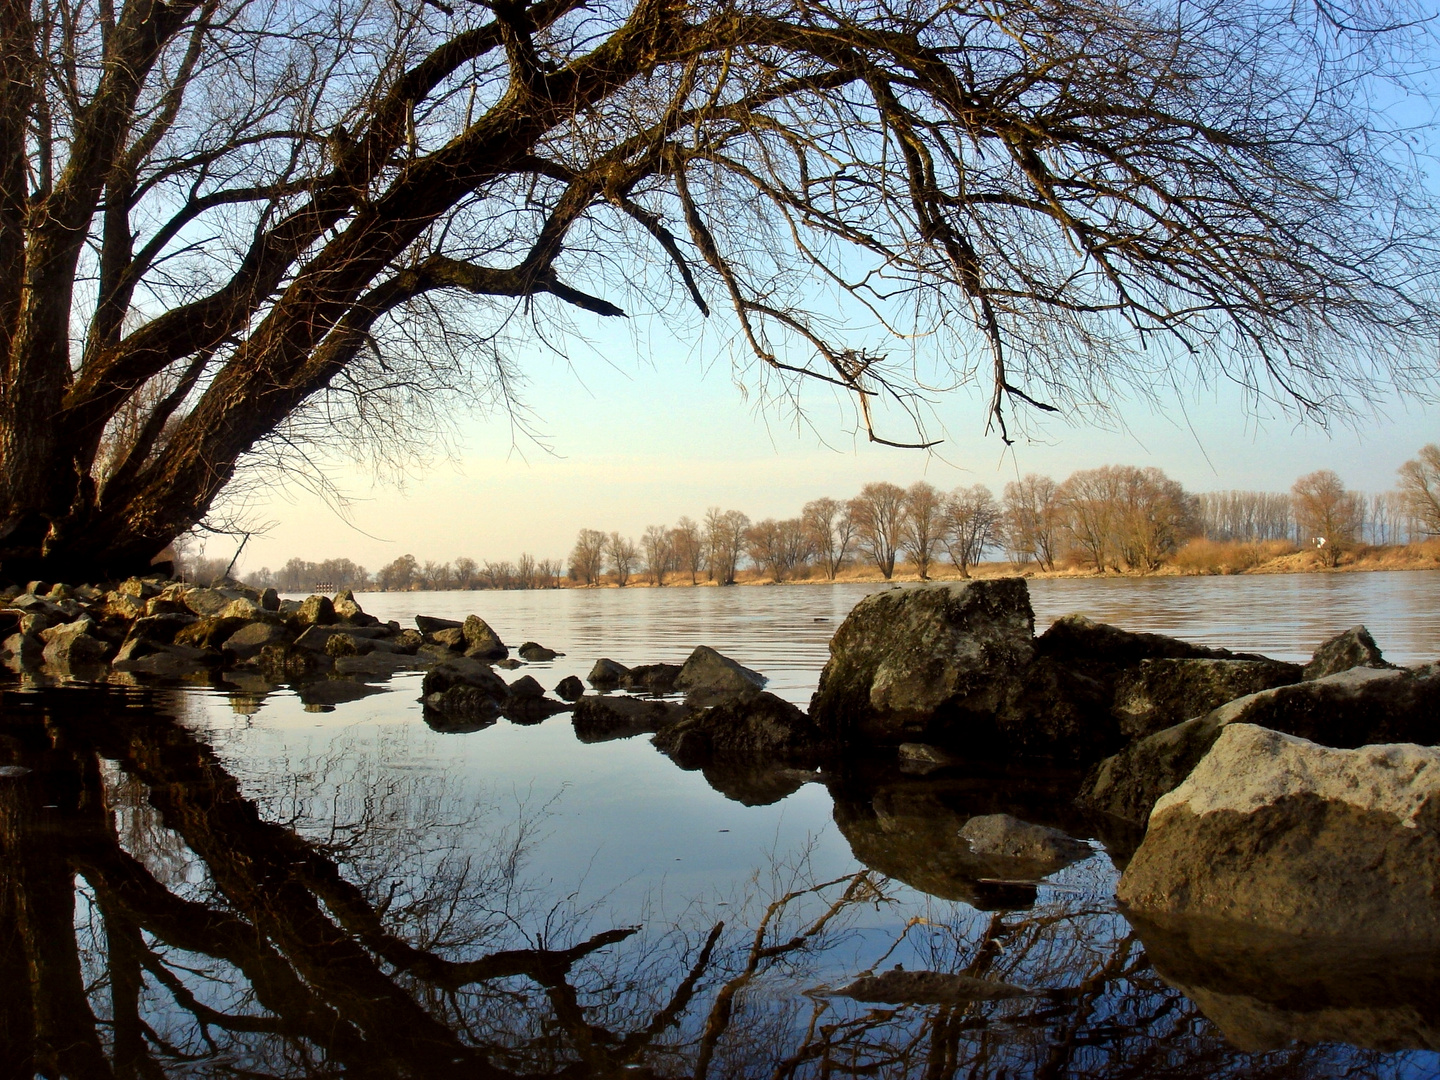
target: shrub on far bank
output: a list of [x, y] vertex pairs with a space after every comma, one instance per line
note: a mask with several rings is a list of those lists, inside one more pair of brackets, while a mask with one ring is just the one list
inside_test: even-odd
[[1203, 574], [1231, 574], [1245, 572], [1259, 567], [1271, 561], [1296, 554], [1299, 550], [1294, 543], [1286, 540], [1246, 541], [1219, 541], [1196, 537], [1179, 548], [1170, 561], [1171, 565], [1184, 573]]

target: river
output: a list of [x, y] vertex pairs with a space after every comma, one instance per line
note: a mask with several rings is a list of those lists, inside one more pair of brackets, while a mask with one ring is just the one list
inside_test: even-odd
[[[453, 735], [425, 725], [417, 675], [403, 675], [355, 700], [321, 706], [288, 689], [247, 684], [171, 691], [75, 688], [4, 694], [5, 736], [36, 772], [0, 787], [4, 850], [21, 893], [63, 910], [32, 921], [57, 940], [51, 1021], [76, 1074], [185, 1075], [404, 1075], [977, 1076], [1440, 1076], [1436, 978], [1367, 990], [1368, 1004], [1329, 986], [1270, 987], [1252, 970], [1202, 983], [1150, 966], [1143, 939], [1113, 907], [1113, 884], [1130, 844], [1069, 807], [1074, 775], [973, 770], [932, 780], [902, 775], [884, 761], [840, 777], [800, 776], [777, 788], [679, 769], [641, 737], [582, 744], [565, 716]], [[679, 660], [703, 643], [769, 675], [773, 691], [803, 706], [813, 690], [831, 634], [870, 585], [772, 587], [360, 595], [361, 606], [382, 618], [482, 615], [512, 647], [532, 639], [566, 654], [525, 668], [548, 688], [606, 656], [626, 664]], [[1030, 582], [1038, 628], [1072, 610], [1129, 628], [1302, 661], [1323, 638], [1363, 621], [1393, 661], [1413, 664], [1440, 657], [1440, 572]], [[1001, 810], [1068, 830], [1094, 852], [1035, 885], [986, 881], [967, 872], [954, 834], [970, 815]], [[875, 1005], [833, 994], [852, 978], [897, 966], [1000, 978], [1028, 992], [1010, 1000]], [[20, 978], [11, 937], [0, 934], [0, 974]], [[0, 928], [14, 924], [0, 896]]]

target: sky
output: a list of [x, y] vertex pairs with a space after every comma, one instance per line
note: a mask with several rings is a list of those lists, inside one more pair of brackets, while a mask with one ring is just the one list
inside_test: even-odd
[[[945, 395], [937, 419], [945, 440], [930, 453], [873, 445], [854, 433], [854, 419], [825, 390], [806, 398], [808, 425], [797, 430], [792, 412], [759, 406], [736, 386], [727, 352], [717, 344], [678, 341], [659, 323], [637, 318], [621, 328], [585, 329], [593, 344], [573, 351], [568, 361], [533, 350], [520, 362], [528, 381], [521, 387], [538, 441], [516, 433], [506, 416], [461, 415], [452, 455], [438, 455], [400, 484], [373, 481], [365, 469], [336, 461], [329, 474], [348, 499], [343, 515], [308, 491], [275, 489], [251, 499], [250, 519], [271, 528], [250, 538], [237, 566], [244, 573], [292, 559], [350, 558], [373, 571], [407, 553], [421, 560], [547, 558], [564, 559], [582, 527], [639, 536], [648, 524], [672, 524], [683, 514], [699, 519], [710, 505], [742, 510], [753, 519], [795, 516], [806, 501], [824, 495], [845, 499], [874, 479], [907, 485], [923, 478], [943, 490], [983, 482], [999, 495], [1006, 482], [1031, 471], [1062, 479], [1073, 470], [1117, 463], [1159, 467], [1192, 491], [1239, 489], [1286, 491], [1299, 475], [1321, 468], [1335, 469], [1348, 486], [1370, 493], [1391, 489], [1397, 467], [1427, 442], [1440, 441], [1440, 406], [1391, 399], [1382, 412], [1325, 432], [1277, 414], [1257, 419], [1234, 388], [1219, 387], [1171, 400], [1158, 410], [1143, 402], [1121, 403], [1118, 426], [1051, 421], [1008, 448], [985, 428], [986, 394], [970, 386]], [[206, 541], [205, 555], [230, 558], [237, 541], [220, 535]]]

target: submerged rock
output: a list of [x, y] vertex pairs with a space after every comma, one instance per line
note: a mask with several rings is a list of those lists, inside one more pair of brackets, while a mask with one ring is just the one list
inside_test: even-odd
[[1093, 852], [1088, 845], [1055, 828], [1028, 823], [1006, 813], [973, 816], [960, 827], [959, 834], [974, 854], [1007, 866], [1008, 872], [1000, 876], [1029, 879], [1043, 877], [1075, 862], [1088, 858]]
[[531, 662], [543, 662], [553, 660], [562, 654], [530, 640], [521, 644], [517, 650], [517, 654], [521, 659]]
[[1141, 739], [1097, 765], [1083, 783], [1078, 800], [1082, 805], [1137, 823], [1146, 821], [1158, 797], [1179, 785], [1207, 753], [1227, 726], [1237, 723], [1254, 724], [1335, 747], [1350, 748], [1386, 742], [1440, 743], [1440, 665], [1432, 664], [1421, 668], [1381, 670], [1359, 666], [1324, 678], [1274, 688], [1234, 700], [1207, 714]]
[[574, 702], [584, 695], [584, 685], [578, 677], [571, 675], [561, 680], [555, 688], [556, 694], [565, 701]]
[[1156, 803], [1145, 838], [1121, 877], [1116, 896], [1127, 908], [1149, 918], [1197, 917], [1306, 938], [1440, 950], [1440, 748], [1407, 744], [1368, 745], [1353, 749], [1336, 749], [1247, 723], [1230, 723], [1186, 780]]
[[587, 680], [596, 689], [618, 688], [629, 674], [630, 669], [608, 658], [600, 658], [593, 666]]
[[683, 768], [696, 769], [716, 761], [762, 763], [768, 766], [813, 766], [819, 761], [824, 749], [820, 734], [804, 713], [791, 703], [764, 691], [728, 699], [710, 707], [689, 709], [683, 718], [661, 729], [653, 741], [654, 745]]
[[1033, 992], [1006, 982], [967, 975], [928, 971], [908, 971], [897, 969], [875, 975], [862, 976], [832, 994], [863, 1002], [898, 1005], [911, 1004], [927, 1004], [954, 1005], [977, 1001], [1003, 1000], [1031, 996]]
[[576, 736], [583, 743], [595, 743], [632, 737], [636, 735], [653, 733], [676, 721], [683, 712], [683, 706], [676, 702], [655, 701], [632, 697], [591, 695], [580, 698], [575, 704], [572, 719]]

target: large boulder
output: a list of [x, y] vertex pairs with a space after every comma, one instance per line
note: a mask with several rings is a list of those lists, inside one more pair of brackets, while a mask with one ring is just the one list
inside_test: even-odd
[[305, 599], [291, 616], [292, 622], [304, 626], [331, 625], [336, 623], [337, 617], [333, 602], [326, 596], [314, 594]]
[[49, 628], [40, 635], [45, 644], [42, 655], [44, 663], [69, 668], [91, 667], [104, 664], [114, 651], [112, 645], [93, 634], [94, 622], [87, 616], [72, 622]]
[[1238, 723], [1259, 725], [1335, 747], [1349, 748], [1384, 742], [1440, 743], [1440, 663], [1413, 669], [1352, 668], [1321, 679], [1273, 688], [1234, 700], [1204, 715], [1138, 740], [1095, 767], [1083, 783], [1079, 797], [1080, 804], [1136, 823], [1145, 822], [1158, 797], [1179, 785], [1207, 753], [1227, 726]]
[[1113, 708], [1123, 735], [1131, 739], [1144, 737], [1188, 719], [1203, 715], [1234, 699], [1278, 686], [1300, 682], [1302, 671], [1298, 665], [1265, 660], [1241, 660], [1198, 658], [1158, 658], [1142, 660], [1138, 665], [1123, 672], [1117, 680]]
[[[466, 723], [488, 724], [498, 717], [509, 695], [507, 684], [487, 665], [480, 661], [464, 657], [457, 657], [436, 665], [427, 672], [422, 683], [422, 699], [426, 709]], [[448, 730], [459, 730], [451, 726]]]
[[229, 638], [241, 629], [249, 624], [249, 620], [239, 617], [227, 617], [214, 615], [202, 617], [180, 629], [174, 637], [174, 643], [205, 649], [220, 649]]
[[352, 590], [343, 590], [334, 597], [332, 605], [336, 620], [348, 626], [371, 627], [378, 625], [380, 621], [377, 617], [365, 613], [355, 599]]
[[245, 661], [253, 659], [265, 646], [288, 643], [289, 635], [284, 627], [266, 622], [251, 622], [225, 639], [222, 647], [224, 651], [234, 654], [238, 660]]
[[475, 615], [469, 615], [463, 624], [462, 630], [466, 646], [465, 652], [467, 656], [481, 659], [502, 660], [509, 656], [508, 647], [504, 644], [493, 629], [482, 619]]
[[1116, 894], [1126, 908], [1156, 922], [1195, 917], [1303, 938], [1416, 949], [1440, 948], [1440, 757], [1440, 748], [1407, 744], [1366, 745], [1355, 749], [1337, 749], [1251, 724], [1229, 724], [1183, 784], [1156, 802], [1145, 838], [1121, 877]]
[[1180, 659], [1265, 660], [1269, 659], [1256, 654], [1235, 653], [1225, 649], [1199, 645], [1160, 634], [1130, 631], [1094, 621], [1083, 615], [1071, 614], [1057, 619], [1035, 642], [1038, 654], [1063, 660], [1119, 668], [1134, 666], [1147, 659]]
[[859, 602], [835, 633], [809, 712], [819, 729], [842, 741], [878, 740], [898, 744], [938, 733], [954, 733], [972, 724], [982, 724], [993, 733], [995, 712], [1020, 689], [1024, 671], [1033, 658], [1033, 615], [1024, 579], [1015, 578], [929, 585], [874, 593]]
[[428, 635], [444, 629], [460, 629], [464, 626], [462, 621], [421, 615], [415, 615], [415, 621], [416, 625], [422, 634]]
[[588, 680], [593, 687], [602, 690], [620, 687], [630, 672], [629, 668], [607, 658], [601, 658], [595, 662], [588, 676]]
[[684, 769], [702, 768], [717, 760], [741, 760], [773, 766], [814, 766], [823, 754], [823, 740], [807, 716], [794, 705], [770, 693], [756, 692], [752, 694], [734, 696], [707, 708], [693, 708], [680, 720], [661, 729], [652, 741], [654, 745]]
[[1327, 640], [1317, 647], [1311, 659], [1303, 668], [1303, 676], [1307, 679], [1317, 679], [1358, 667], [1385, 669], [1393, 666], [1384, 660], [1381, 650], [1365, 626], [1357, 625]]

